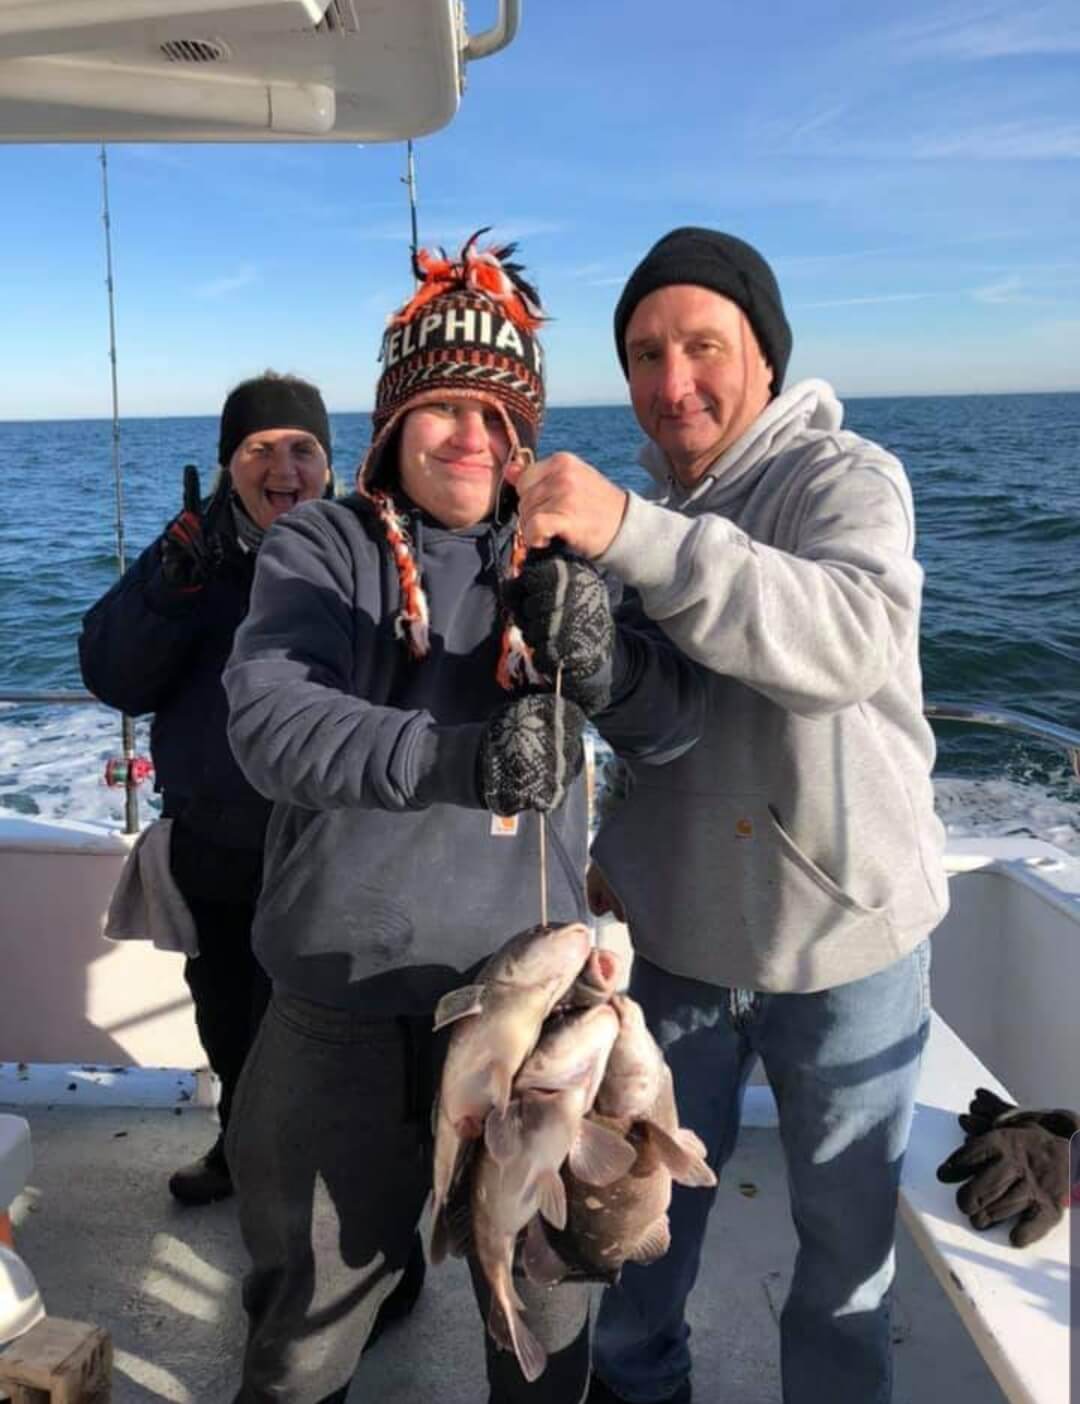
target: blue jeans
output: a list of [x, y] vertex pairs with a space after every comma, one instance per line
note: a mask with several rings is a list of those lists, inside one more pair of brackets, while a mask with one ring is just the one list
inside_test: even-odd
[[[929, 941], [890, 967], [853, 983], [809, 994], [763, 994], [719, 987], [672, 975], [637, 957], [630, 986], [672, 1067], [681, 1123], [697, 1132], [707, 1145], [709, 1162], [718, 1173], [735, 1148], [744, 1089], [756, 1057], [760, 1057], [777, 1101], [792, 1213], [799, 1241], [791, 1289], [780, 1322], [783, 1404], [889, 1404], [892, 1388], [890, 1305], [898, 1184], [912, 1119], [920, 1056], [927, 1037], [929, 1014]], [[633, 1404], [651, 1404], [669, 1397], [688, 1377], [692, 1366], [684, 1307], [697, 1276], [704, 1234], [716, 1192], [675, 1186], [670, 1213], [672, 1245], [666, 1255], [648, 1267], [626, 1264], [619, 1285], [604, 1292], [594, 1339], [594, 1371], [617, 1395]]]

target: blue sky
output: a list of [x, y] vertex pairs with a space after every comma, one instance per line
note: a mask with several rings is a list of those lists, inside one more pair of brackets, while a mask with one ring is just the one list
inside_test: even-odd
[[[1002, 4], [914, 0], [903, 7], [874, 0], [780, 0], [748, 6], [729, 0], [524, 0], [521, 32], [509, 50], [470, 67], [468, 92], [453, 123], [416, 144], [421, 241], [454, 245], [481, 223], [519, 241], [554, 320], [545, 334], [552, 404], [607, 403], [626, 399], [610, 336], [611, 311], [626, 276], [653, 239], [679, 223], [703, 223], [747, 237], [769, 257], [779, 277], [796, 340], [789, 378], [823, 375], [844, 395], [1080, 389], [1080, 9], [1075, 0]], [[269, 366], [314, 378], [335, 411], [370, 408], [381, 325], [410, 289], [403, 146], [122, 146], [109, 148], [122, 414], [215, 413], [229, 385]], [[94, 146], [0, 146], [0, 184], [5, 192], [0, 290], [0, 419], [107, 415], [111, 413], [98, 154]], [[492, 0], [470, 0], [471, 28], [491, 23]]]

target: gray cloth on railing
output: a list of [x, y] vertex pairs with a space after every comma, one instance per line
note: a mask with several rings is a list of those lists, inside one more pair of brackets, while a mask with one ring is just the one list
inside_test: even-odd
[[128, 856], [115, 889], [104, 921], [103, 934], [109, 940], [148, 939], [160, 950], [178, 951], [190, 957], [198, 956], [198, 936], [191, 913], [173, 878], [170, 865], [171, 819], [165, 818], [154, 821], [142, 831]]

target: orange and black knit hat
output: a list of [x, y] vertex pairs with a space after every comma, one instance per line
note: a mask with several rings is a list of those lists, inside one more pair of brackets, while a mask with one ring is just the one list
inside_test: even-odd
[[545, 394], [542, 352], [535, 333], [545, 318], [535, 289], [525, 280], [521, 266], [511, 261], [516, 245], [479, 249], [477, 240], [488, 231], [482, 228], [468, 240], [455, 260], [441, 251], [419, 250], [413, 261], [419, 286], [408, 302], [389, 319], [380, 354], [382, 369], [376, 390], [372, 443], [360, 472], [364, 486], [385, 486], [391, 481], [397, 466], [383, 461], [402, 417], [409, 410], [451, 394], [476, 399], [502, 411], [514, 453], [520, 447], [535, 450], [544, 411]]
[[[451, 396], [472, 399], [498, 409], [506, 427], [511, 458], [535, 452], [544, 409], [543, 354], [534, 334], [545, 318], [536, 290], [523, 278], [521, 266], [511, 260], [514, 244], [480, 250], [476, 245], [487, 229], [481, 229], [467, 241], [456, 260], [421, 249], [413, 261], [419, 286], [409, 301], [389, 319], [380, 354], [383, 367], [376, 390], [372, 442], [359, 473], [358, 489], [372, 502], [392, 553], [402, 594], [395, 630], [413, 658], [422, 661], [430, 652], [428, 599], [406, 517], [395, 498], [397, 431], [407, 411]], [[504, 607], [496, 678], [506, 690], [545, 682], [515, 621]], [[515, 528], [507, 574], [510, 579], [520, 573], [527, 551], [519, 525]]]

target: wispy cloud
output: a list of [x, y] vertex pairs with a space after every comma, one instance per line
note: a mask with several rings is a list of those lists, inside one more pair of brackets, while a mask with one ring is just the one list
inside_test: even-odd
[[606, 287], [624, 284], [631, 270], [629, 266], [616, 269], [610, 261], [598, 260], [589, 263], [552, 270], [548, 268], [545, 272], [545, 281], [551, 281], [551, 275], [553, 271], [568, 281], [579, 282], [591, 287]]
[[[441, 216], [436, 220], [421, 220], [420, 235], [421, 245], [438, 245], [453, 250], [462, 245], [477, 229], [475, 220], [467, 220], [451, 216]], [[542, 235], [562, 233], [568, 228], [563, 222], [526, 217], [500, 220], [485, 238], [499, 243]], [[406, 238], [407, 224], [402, 220], [382, 221], [363, 226], [358, 232], [360, 238], [381, 241], [397, 241]]]
[[847, 103], [830, 105], [807, 117], [796, 120], [788, 134], [790, 141], [797, 142], [822, 129], [834, 126], [848, 114]]
[[908, 153], [913, 159], [1035, 160], [1080, 159], [1080, 122], [1056, 122], [1035, 120], [992, 124], [945, 136], [927, 136], [915, 139]]
[[1022, 291], [1026, 285], [1019, 276], [1011, 276], [1001, 280], [973, 289], [971, 294], [976, 302], [994, 305], [1019, 303], [1033, 300]]
[[892, 259], [908, 259], [935, 255], [943, 251], [953, 251], [1000, 241], [1013, 241], [1025, 237], [1025, 231], [1019, 228], [1004, 228], [995, 230], [982, 229], [964, 231], [930, 240], [909, 239], [906, 243], [896, 243], [874, 247], [834, 250], [811, 254], [779, 255], [772, 260], [774, 270], [783, 275], [810, 273], [820, 270], [831, 270], [840, 265], [867, 260]]
[[909, 293], [878, 294], [849, 298], [797, 303], [793, 305], [793, 309], [801, 310], [911, 302], [919, 301], [937, 297], [942, 294], [930, 292], [915, 292]]
[[799, 127], [789, 129], [784, 139], [788, 153], [816, 159], [874, 161], [891, 160], [928, 161], [1031, 161], [1080, 159], [1080, 122], [1073, 120], [1036, 119], [965, 125], [953, 120], [948, 131], [927, 129], [920, 131], [872, 133], [853, 120], [839, 127], [822, 120], [810, 133], [798, 136]]
[[1065, 55], [1080, 52], [1080, 19], [1074, 3], [1030, 5], [1021, 12], [1015, 4], [978, 7], [961, 16], [939, 17], [900, 27], [890, 37], [890, 55], [895, 60], [943, 57], [968, 62], [1038, 56]]
[[224, 276], [199, 285], [195, 290], [195, 296], [202, 299], [213, 300], [223, 298], [243, 288], [259, 282], [259, 273], [254, 265], [247, 264], [238, 269], [234, 274]]

